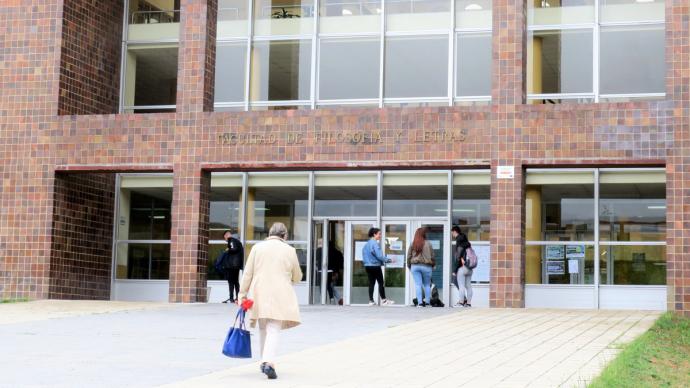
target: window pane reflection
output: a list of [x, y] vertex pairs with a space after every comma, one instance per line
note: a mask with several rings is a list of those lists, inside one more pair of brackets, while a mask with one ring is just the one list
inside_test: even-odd
[[660, 245], [653, 246], [601, 246], [601, 266], [602, 284], [625, 285], [666, 285], [666, 246]]
[[320, 41], [319, 99], [323, 100], [340, 99], [355, 99], [378, 98], [379, 94], [380, 50], [380, 40], [376, 38], [350, 39], [325, 39]]
[[481, 33], [477, 34], [457, 34], [456, 83], [456, 96], [491, 96], [491, 90], [492, 45], [492, 38], [491, 33]]
[[289, 40], [287, 41], [258, 41], [253, 43], [252, 50], [252, 68], [250, 94], [252, 101], [273, 101], [310, 100], [311, 66], [311, 40]]
[[254, 0], [254, 35], [262, 36], [273, 35], [285, 36], [286, 35], [308, 35], [313, 34], [313, 27], [314, 5], [313, 0]]
[[386, 1], [386, 27], [387, 31], [427, 31], [448, 28], [450, 24], [450, 12], [451, 4], [449, 0], [396, 0], [396, 1]]
[[592, 30], [545, 30], [547, 31], [529, 31], [528, 46], [528, 66], [527, 71], [528, 93], [533, 94], [564, 93], [592, 93], [593, 89], [593, 58]]
[[424, 36], [420, 37], [399, 37], [387, 38], [386, 42], [385, 81], [384, 96], [389, 98], [420, 97], [442, 97], [448, 95], [448, 38], [444, 36]]
[[235, 43], [224, 43], [218, 42], [216, 49], [215, 96], [215, 102], [243, 102], [245, 98], [245, 82], [246, 64], [247, 46], [245, 42]]
[[650, 26], [602, 27], [600, 43], [601, 47], [600, 53], [601, 94], [654, 93], [665, 93], [665, 32], [664, 25], [652, 25]]
[[307, 216], [308, 208], [308, 177], [283, 176], [282, 182], [279, 177], [265, 176], [258, 176], [250, 178], [250, 182], [248, 190], [248, 212], [246, 240], [262, 240], [268, 237], [268, 233], [272, 223], [281, 222], [288, 228], [288, 240], [297, 240], [306, 241], [308, 228]]
[[320, 0], [320, 14], [319, 27], [321, 33], [344, 33], [367, 32], [378, 32], [380, 28], [381, 16], [381, 1], [371, 0]]

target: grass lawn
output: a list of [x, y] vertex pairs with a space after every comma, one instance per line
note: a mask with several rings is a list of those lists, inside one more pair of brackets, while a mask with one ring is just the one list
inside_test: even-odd
[[0, 299], [0, 303], [14, 303], [23, 302], [27, 302], [30, 300], [25, 298], [21, 298], [19, 299]]
[[617, 356], [589, 386], [590, 388], [611, 387], [690, 387], [690, 318], [684, 318], [676, 316], [671, 313], [666, 313], [659, 318], [650, 330], [623, 348], [622, 352]]

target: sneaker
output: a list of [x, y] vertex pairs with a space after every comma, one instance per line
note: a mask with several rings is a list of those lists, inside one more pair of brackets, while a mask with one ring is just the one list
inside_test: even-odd
[[471, 304], [467, 303], [463, 306], [467, 308], [471, 308], [472, 307]]
[[374, 301], [370, 301], [368, 305], [371, 306], [376, 306], [376, 303]]
[[392, 305], [396, 303], [392, 300], [388, 299], [383, 299], [385, 300], [382, 300], [381, 304], [384, 305]]

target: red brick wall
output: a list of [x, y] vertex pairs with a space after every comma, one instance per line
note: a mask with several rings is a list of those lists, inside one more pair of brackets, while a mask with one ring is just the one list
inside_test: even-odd
[[55, 179], [52, 242], [50, 265], [49, 298], [60, 299], [110, 299], [115, 185], [115, 174], [103, 173], [93, 174], [57, 174]]
[[84, 114], [105, 114], [118, 112], [124, 5], [123, 0], [103, 1], [81, 0], [64, 0], [62, 27], [62, 40], [60, 64], [60, 89], [58, 115]]

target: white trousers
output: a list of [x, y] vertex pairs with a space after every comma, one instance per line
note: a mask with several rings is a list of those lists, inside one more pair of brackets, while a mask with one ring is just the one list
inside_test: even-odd
[[269, 320], [259, 320], [261, 356], [261, 362], [264, 363], [274, 364], [275, 359], [277, 354], [277, 350], [279, 342], [280, 332], [282, 328], [282, 322], [277, 320]]

